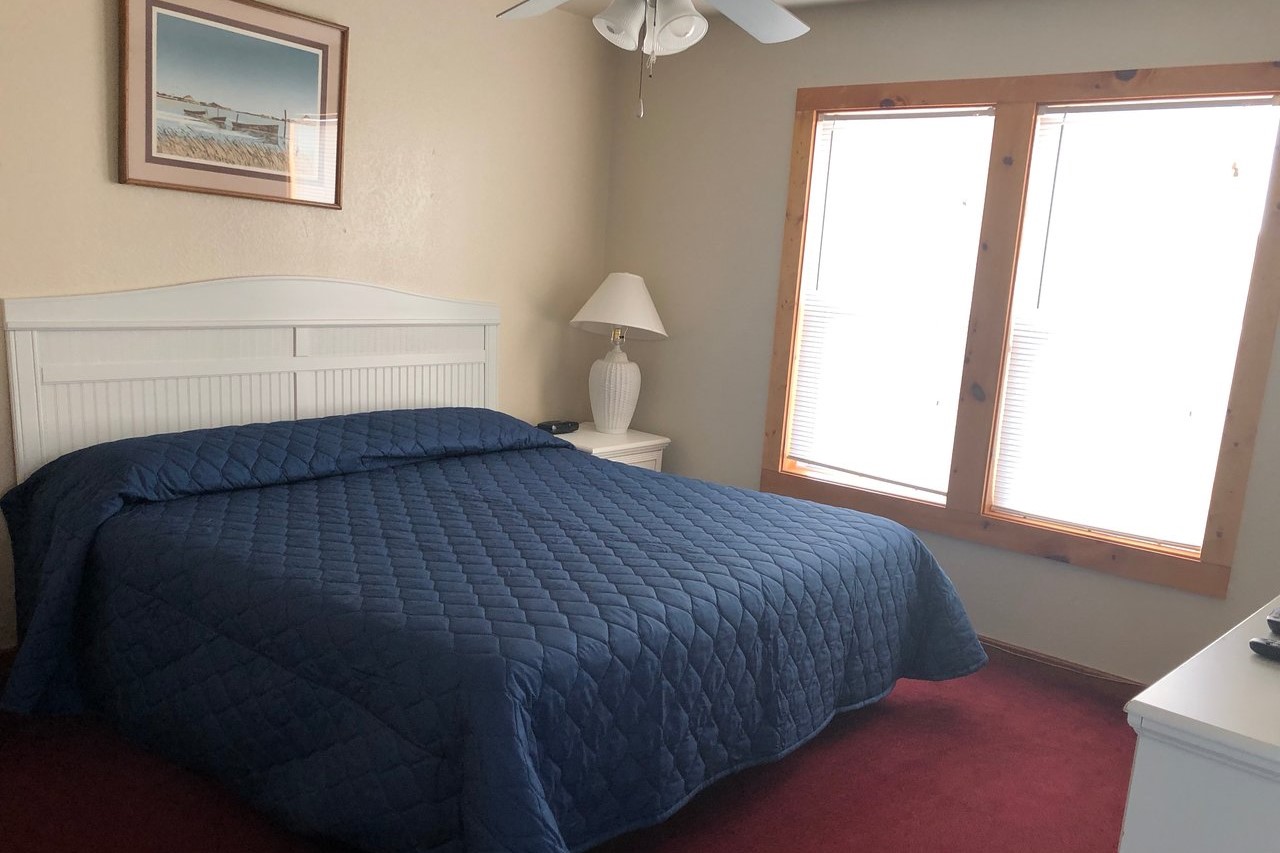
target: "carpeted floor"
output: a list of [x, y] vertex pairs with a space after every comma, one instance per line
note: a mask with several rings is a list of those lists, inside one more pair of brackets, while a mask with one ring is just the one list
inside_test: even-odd
[[[1128, 688], [994, 652], [991, 665], [973, 677], [937, 684], [904, 682], [881, 704], [837, 718], [819, 737], [784, 760], [730, 777], [703, 793], [665, 824], [620, 838], [592, 853], [818, 853], [822, 851], [989, 853], [1112, 853], [1118, 842], [1134, 741], [1121, 710]], [[213, 784], [129, 745], [104, 726], [88, 719], [31, 719], [0, 716], [0, 849], [21, 853], [53, 851], [236, 853], [313, 853], [335, 849], [285, 833]]]

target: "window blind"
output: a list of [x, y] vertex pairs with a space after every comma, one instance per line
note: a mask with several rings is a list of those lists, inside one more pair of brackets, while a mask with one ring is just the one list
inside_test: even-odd
[[1279, 109], [1270, 100], [1210, 101], [1043, 109], [1035, 137], [1001, 397], [991, 503], [996, 511], [1198, 552], [1203, 537], [1274, 148]]
[[811, 181], [799, 315], [798, 350], [789, 427], [788, 458], [865, 488], [937, 503], [945, 500], [994, 119], [990, 109], [970, 110], [903, 110], [823, 116], [818, 126]]

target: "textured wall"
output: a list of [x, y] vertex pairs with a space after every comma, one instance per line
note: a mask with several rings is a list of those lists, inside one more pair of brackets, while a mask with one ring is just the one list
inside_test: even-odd
[[[646, 276], [672, 339], [629, 347], [646, 372], [637, 426], [674, 437], [663, 466], [675, 472], [752, 487], [758, 483], [795, 93], [805, 86], [1085, 71], [1280, 59], [1280, 4], [1272, 0], [876, 0], [851, 6], [799, 9], [814, 31], [789, 44], [764, 48], [717, 19], [706, 41], [687, 53], [660, 61], [646, 96], [647, 118], [634, 119], [634, 68], [629, 58], [618, 55], [608, 263]], [[1213, 600], [940, 537], [926, 537], [960, 588], [980, 630], [997, 638], [1138, 679], [1154, 679], [1280, 591], [1280, 527], [1272, 519], [1280, 500], [1280, 370], [1273, 370], [1229, 598]]]
[[[0, 297], [106, 291], [236, 275], [297, 274], [343, 277], [447, 297], [495, 301], [503, 316], [500, 385], [504, 409], [524, 418], [585, 415], [585, 369], [599, 340], [568, 328], [567, 321], [601, 279], [608, 164], [607, 46], [583, 19], [560, 13], [521, 23], [495, 21], [503, 0], [288, 0], [283, 6], [350, 26], [344, 209], [335, 211], [115, 184], [117, 93], [116, 0], [2, 0], [0, 9]], [[0, 648], [14, 641], [7, 543], [0, 543]], [[0, 451], [0, 488], [12, 483], [12, 458]], [[9, 447], [9, 415], [0, 410], [0, 447]]]
[[[561, 14], [512, 25], [491, 18], [506, 3], [487, 0], [289, 0], [287, 6], [351, 26], [345, 209], [337, 212], [115, 184], [116, 54], [115, 0], [3, 0], [0, 4], [0, 297], [113, 290], [232, 275], [287, 273], [339, 276], [440, 295], [497, 301], [503, 309], [502, 392], [505, 408], [522, 417], [586, 416], [585, 370], [604, 340], [567, 329], [566, 322], [609, 268], [644, 273], [673, 339], [627, 346], [646, 373], [635, 425], [675, 437], [666, 461], [672, 471], [746, 485], [757, 483], [794, 93], [797, 86], [1279, 59], [1280, 3], [1262, 0], [879, 0], [842, 8], [802, 8], [815, 32], [792, 44], [763, 48], [717, 19], [707, 40], [687, 54], [662, 60], [647, 90], [648, 118], [633, 119], [635, 66], [577, 18]], [[1272, 387], [1263, 421], [1236, 570], [1227, 601], [1210, 600], [938, 537], [928, 539], [957, 581], [980, 627], [993, 636], [1133, 677], [1154, 678], [1280, 589], [1280, 529], [1270, 519], [1280, 500], [1280, 400]], [[13, 640], [7, 565], [0, 564], [0, 647]], [[0, 487], [11, 482], [11, 456], [0, 452]], [[0, 411], [0, 448], [8, 445], [8, 417]]]

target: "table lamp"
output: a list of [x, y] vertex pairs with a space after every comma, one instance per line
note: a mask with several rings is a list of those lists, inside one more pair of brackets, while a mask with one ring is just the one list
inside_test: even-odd
[[667, 334], [642, 278], [631, 273], [611, 273], [571, 321], [572, 327], [611, 336], [611, 349], [591, 366], [589, 381], [590, 402], [596, 430], [608, 434], [621, 434], [628, 430], [637, 403], [641, 380], [640, 369], [621, 349], [626, 337], [655, 340], [666, 338]]

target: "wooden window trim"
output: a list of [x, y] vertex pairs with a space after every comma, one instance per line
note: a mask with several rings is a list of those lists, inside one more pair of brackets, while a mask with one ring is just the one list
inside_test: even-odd
[[[991, 507], [992, 456], [1010, 308], [1037, 108], [1041, 105], [1194, 97], [1280, 95], [1280, 62], [1264, 63], [802, 89], [797, 96], [761, 474], [763, 490], [884, 515], [912, 527], [1209, 596], [1226, 597], [1280, 310], [1280, 145], [1276, 154], [1248, 297], [1204, 540], [1198, 554], [1141, 544], [1135, 541], [995, 512]], [[913, 107], [968, 107], [994, 106], [996, 122], [962, 378], [947, 507], [861, 489], [814, 472], [786, 458], [788, 414], [792, 404], [808, 196], [816, 131], [821, 113]]]

